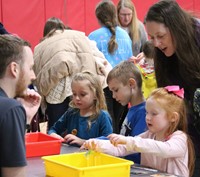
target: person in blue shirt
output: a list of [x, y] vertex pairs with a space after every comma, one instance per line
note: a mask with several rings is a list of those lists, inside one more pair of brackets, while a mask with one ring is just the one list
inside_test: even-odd
[[[133, 56], [132, 47], [132, 42], [127, 32], [119, 26], [118, 27], [117, 12], [116, 7], [112, 1], [104, 0], [102, 0], [96, 7], [95, 13], [98, 21], [101, 27], [98, 29], [92, 32], [88, 35], [89, 39], [95, 41], [98, 48], [104, 55], [110, 64], [114, 67], [122, 61], [127, 60], [131, 57]], [[106, 89], [105, 87], [104, 91], [108, 108], [108, 110], [112, 118], [113, 122], [113, 130], [115, 133], [119, 133], [120, 121], [120, 120], [123, 121], [124, 117], [124, 116], [127, 112], [127, 106], [122, 106], [112, 98], [112, 94], [107, 87]]]
[[[123, 61], [111, 70], [109, 74], [108, 73], [107, 81], [109, 88], [112, 92], [113, 94], [113, 98], [117, 100], [121, 105], [125, 105], [130, 104], [130, 107], [127, 114], [121, 127], [120, 134], [124, 135], [125, 136], [135, 136], [146, 131], [147, 127], [145, 119], [146, 115], [145, 104], [145, 99], [142, 92], [142, 79], [141, 74], [139, 70], [136, 65], [135, 65], [131, 62], [127, 61]], [[134, 161], [134, 163], [140, 163], [140, 154], [132, 154], [125, 157], [127, 159]]]
[[78, 73], [73, 77], [71, 85], [73, 95], [72, 96], [72, 100], [68, 109], [54, 125], [50, 129], [48, 132], [50, 135], [61, 139], [65, 142], [71, 145], [81, 146], [85, 141], [89, 139], [103, 136], [107, 136], [112, 133], [112, 124], [111, 119], [106, 107], [104, 94], [103, 93], [103, 89], [100, 82], [96, 76], [88, 72], [81, 72], [83, 73]]
[[118, 26], [117, 15], [116, 7], [115, 6], [112, 1], [103, 0], [97, 5], [95, 13], [99, 23], [101, 26], [100, 28], [92, 32], [88, 35], [89, 39], [95, 41], [99, 50], [103, 53], [105, 57], [113, 67], [120, 63], [121, 61], [126, 60], [131, 57], [133, 56], [132, 49], [132, 42], [129, 36], [125, 30]]

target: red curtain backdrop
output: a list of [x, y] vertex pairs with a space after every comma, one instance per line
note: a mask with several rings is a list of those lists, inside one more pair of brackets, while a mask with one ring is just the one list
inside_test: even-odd
[[[16, 1], [12, 0], [0, 0], [0, 20], [4, 25], [7, 30], [11, 33], [16, 34], [32, 43], [32, 49], [37, 45], [42, 37], [43, 33], [43, 28], [46, 20], [50, 17], [54, 16], [62, 19], [65, 24], [76, 30], [84, 31], [88, 35], [90, 32], [99, 27], [95, 15], [95, 10], [96, 4], [101, 0], [20, 0]], [[137, 11], [138, 17], [142, 22], [148, 9], [153, 3], [157, 2], [157, 0], [133, 0]], [[198, 15], [200, 14], [200, 0], [176, 0], [184, 9], [189, 10], [193, 12]], [[113, 0], [114, 3], [117, 4], [118, 0]]]

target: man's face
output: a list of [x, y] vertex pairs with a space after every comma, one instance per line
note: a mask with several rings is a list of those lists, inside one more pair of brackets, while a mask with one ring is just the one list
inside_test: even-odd
[[31, 47], [24, 47], [24, 49], [22, 61], [20, 65], [20, 71], [17, 83], [16, 90], [16, 96], [19, 97], [24, 95], [24, 92], [31, 83], [31, 81], [36, 79], [35, 72], [34, 74], [33, 68], [34, 62], [33, 58], [33, 54], [30, 48]]

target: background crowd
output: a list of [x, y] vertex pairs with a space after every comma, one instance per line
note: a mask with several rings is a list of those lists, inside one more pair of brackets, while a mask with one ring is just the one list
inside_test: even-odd
[[[72, 29], [63, 23], [59, 18], [51, 17], [46, 21], [43, 32], [43, 37], [32, 52], [30, 44], [16, 35], [9, 33], [0, 22], [0, 127], [1, 133], [0, 137], [2, 144], [0, 148], [0, 176], [22, 177], [26, 175], [25, 170], [26, 163], [24, 135], [26, 131], [26, 127], [37, 113], [38, 107], [48, 118], [47, 133], [71, 145], [96, 150], [118, 156], [122, 156], [135, 162], [173, 174], [183, 176], [200, 176], [200, 152], [199, 123], [200, 119], [198, 109], [193, 109], [197, 104], [195, 94], [200, 85], [200, 20], [195, 16], [181, 8], [175, 0], [162, 0], [150, 6], [143, 22], [138, 19], [134, 3], [130, 0], [120, 0], [116, 6], [111, 0], [102, 0], [96, 5], [95, 14], [100, 27], [92, 32], [87, 36], [83, 32]], [[18, 144], [17, 148], [13, 148], [12, 144]], [[12, 159], [9, 154], [17, 154]], [[9, 133], [3, 133], [9, 129]], [[31, 85], [34, 89], [29, 89]]]

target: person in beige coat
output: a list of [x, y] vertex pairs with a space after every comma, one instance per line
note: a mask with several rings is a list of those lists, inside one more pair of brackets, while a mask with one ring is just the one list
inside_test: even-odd
[[37, 87], [38, 91], [43, 97], [43, 102], [46, 106], [46, 113], [48, 117], [48, 127], [50, 128], [60, 117], [68, 108], [69, 101], [72, 94], [71, 87], [71, 82], [72, 78], [76, 73], [86, 71], [93, 73], [98, 75], [104, 89], [107, 87], [106, 80], [107, 74], [112, 68], [101, 52], [97, 49], [96, 44], [89, 40], [85, 34], [85, 33], [79, 31], [66, 29], [65, 25], [63, 23], [60, 19], [54, 17], [47, 20], [44, 29], [44, 37], [42, 41], [35, 47], [34, 52], [34, 59], [35, 61], [34, 70], [36, 74], [35, 86]]

